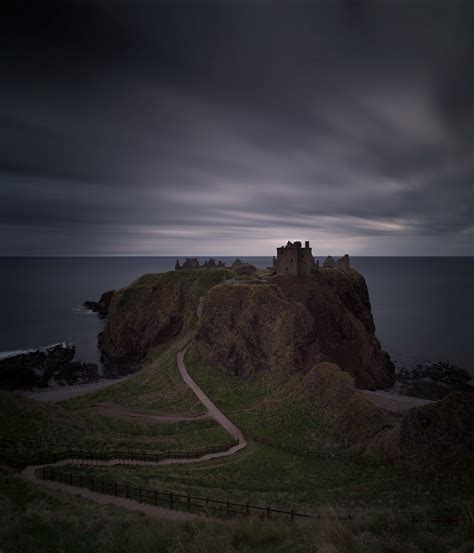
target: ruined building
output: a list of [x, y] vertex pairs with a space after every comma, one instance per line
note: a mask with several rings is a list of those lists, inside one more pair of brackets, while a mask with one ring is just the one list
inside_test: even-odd
[[277, 259], [274, 258], [274, 269], [277, 274], [283, 274], [297, 276], [301, 276], [310, 275], [314, 264], [314, 260], [312, 254], [312, 250], [309, 245], [309, 241], [306, 241], [303, 248], [301, 242], [297, 241], [293, 243], [289, 241], [286, 246], [284, 246], [277, 248]]

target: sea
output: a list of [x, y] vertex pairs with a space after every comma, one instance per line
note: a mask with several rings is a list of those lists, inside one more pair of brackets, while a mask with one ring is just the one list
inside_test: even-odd
[[[367, 282], [376, 328], [376, 335], [397, 366], [411, 367], [426, 361], [446, 361], [466, 369], [474, 375], [474, 257], [351, 257], [351, 265], [365, 276]], [[99, 362], [97, 334], [102, 331], [105, 321], [83, 307], [84, 300], [97, 300], [103, 291], [122, 288], [143, 274], [165, 272], [174, 269], [177, 256], [171, 257], [18, 257], [0, 258], [0, 288], [1, 292], [0, 319], [0, 357], [6, 352], [36, 348], [63, 341], [74, 343], [76, 347], [76, 356], [80, 361]], [[271, 265], [272, 257], [241, 257], [261, 269]], [[214, 257], [230, 264], [236, 257]], [[198, 258], [203, 262], [209, 256]]]

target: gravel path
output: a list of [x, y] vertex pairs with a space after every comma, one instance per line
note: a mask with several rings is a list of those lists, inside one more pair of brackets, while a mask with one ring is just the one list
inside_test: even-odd
[[[40, 484], [49, 489], [69, 492], [102, 504], [108, 504], [143, 512], [157, 518], [179, 519], [186, 520], [200, 518], [199, 516], [145, 504], [132, 500], [99, 493], [86, 489], [41, 479], [37, 477], [36, 472], [44, 466], [61, 466], [73, 464], [101, 466], [126, 465], [140, 466], [196, 463], [229, 456], [234, 454], [246, 447], [247, 443], [240, 429], [224, 415], [191, 377], [187, 371], [184, 360], [185, 350], [177, 354], [177, 363], [180, 374], [184, 381], [193, 391], [201, 402], [208, 410], [207, 416], [214, 418], [223, 428], [237, 440], [237, 444], [226, 451], [207, 454], [197, 458], [185, 459], [167, 459], [158, 462], [134, 461], [123, 459], [115, 459], [107, 461], [97, 460], [88, 460], [66, 459], [53, 464], [30, 466], [26, 467], [21, 474], [22, 478], [30, 482]], [[124, 410], [129, 415], [151, 417], [158, 417], [134, 413]], [[160, 418], [160, 423], [164, 419]]]

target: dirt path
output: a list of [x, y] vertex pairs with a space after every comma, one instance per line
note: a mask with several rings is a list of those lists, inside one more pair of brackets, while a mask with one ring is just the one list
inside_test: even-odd
[[[190, 387], [201, 402], [208, 409], [208, 414], [197, 418], [211, 417], [236, 439], [237, 443], [227, 451], [206, 454], [198, 458], [184, 459], [166, 459], [158, 462], [136, 461], [124, 459], [115, 459], [107, 461], [99, 460], [88, 460], [66, 459], [53, 464], [29, 466], [25, 468], [21, 474], [22, 479], [44, 486], [49, 489], [69, 492], [98, 503], [113, 505], [143, 512], [157, 518], [166, 518], [176, 520], [186, 520], [203, 517], [200, 516], [145, 504], [132, 500], [91, 491], [87, 489], [41, 479], [36, 475], [36, 471], [46, 466], [61, 466], [73, 464], [101, 466], [126, 465], [143, 466], [196, 463], [229, 456], [234, 454], [246, 447], [247, 443], [240, 429], [224, 415], [191, 377], [187, 371], [184, 360], [185, 350], [177, 354], [177, 363], [180, 374], [186, 384]], [[127, 410], [121, 410], [129, 416], [142, 416], [163, 422], [163, 416], [146, 415], [131, 412]], [[170, 415], [166, 420], [175, 420], [174, 416]]]

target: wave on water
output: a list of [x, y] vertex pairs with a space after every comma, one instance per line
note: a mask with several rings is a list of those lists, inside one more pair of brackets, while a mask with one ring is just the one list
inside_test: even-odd
[[69, 343], [65, 342], [58, 342], [50, 345], [36, 348], [30, 348], [17, 350], [7, 351], [0, 352], [0, 360], [10, 357], [16, 356], [22, 354], [26, 354], [38, 352], [42, 351], [45, 352], [59, 346], [63, 348], [73, 347], [73, 345]]
[[71, 308], [74, 313], [83, 314], [87, 315], [94, 314], [94, 311], [83, 306], [79, 307], [73, 307]]

